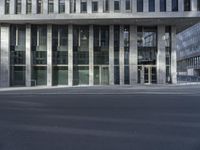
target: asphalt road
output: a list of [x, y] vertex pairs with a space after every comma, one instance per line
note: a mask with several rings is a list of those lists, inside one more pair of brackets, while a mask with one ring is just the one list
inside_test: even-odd
[[[156, 88], [141, 90], [135, 90], [125, 89], [109, 89], [104, 90], [96, 88], [96, 92], [91, 93], [91, 89], [73, 89], [73, 94], [63, 92], [67, 89], [41, 90], [36, 92], [18, 91], [0, 92], [0, 150], [200, 150], [200, 88], [197, 86], [192, 88], [168, 88], [166, 87], [162, 89]], [[129, 91], [127, 94], [125, 91]]]

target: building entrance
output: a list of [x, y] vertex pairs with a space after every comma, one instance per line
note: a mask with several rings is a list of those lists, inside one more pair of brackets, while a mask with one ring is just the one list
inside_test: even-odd
[[145, 65], [143, 66], [139, 66], [138, 69], [138, 82], [142, 84], [152, 84], [157, 83], [157, 77], [156, 66], [149, 65]]
[[97, 85], [108, 85], [109, 83], [109, 67], [107, 66], [94, 66], [94, 84]]

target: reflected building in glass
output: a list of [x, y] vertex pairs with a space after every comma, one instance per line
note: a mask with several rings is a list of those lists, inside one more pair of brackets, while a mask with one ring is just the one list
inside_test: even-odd
[[200, 14], [200, 0], [187, 0], [183, 1], [173, 0], [0, 0], [0, 87], [19, 86], [49, 86], [102, 85], [123, 85], [146, 84], [177, 84], [177, 79], [176, 39], [176, 34], [182, 31], [198, 22]]
[[183, 76], [200, 76], [200, 23], [199, 23], [195, 25], [182, 32], [177, 35], [177, 61], [178, 71], [178, 75]]

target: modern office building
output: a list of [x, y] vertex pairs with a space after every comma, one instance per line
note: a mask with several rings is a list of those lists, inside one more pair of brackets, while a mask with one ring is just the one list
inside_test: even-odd
[[124, 85], [159, 83], [157, 84], [177, 83], [176, 37], [177, 33], [196, 23], [200, 17], [200, 0], [0, 0], [0, 83], [1, 87], [18, 86], [45, 85], [49, 86], [66, 85]]
[[182, 32], [177, 35], [177, 59], [178, 73], [179, 75], [190, 76], [200, 76], [200, 23], [199, 23], [195, 25]]

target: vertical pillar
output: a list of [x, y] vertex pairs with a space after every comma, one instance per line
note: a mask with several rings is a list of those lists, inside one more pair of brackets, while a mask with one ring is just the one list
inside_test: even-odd
[[98, 4], [99, 8], [98, 9], [98, 13], [103, 13], [103, 2], [105, 1], [101, 0], [98, 0]]
[[52, 69], [52, 25], [47, 25], [47, 86], [52, 86], [52, 72], [53, 74]]
[[68, 27], [68, 85], [71, 86], [73, 85], [73, 27], [74, 26], [70, 25]]
[[43, 0], [43, 12], [42, 10], [43, 14], [48, 14], [48, 0]]
[[31, 25], [26, 25], [26, 86], [29, 87], [31, 86], [31, 68], [32, 63], [31, 59], [32, 61], [31, 54]]
[[133, 13], [137, 12], [137, 0], [132, 0], [132, 11]]
[[94, 84], [93, 80], [94, 82], [94, 57], [93, 42], [94, 41], [93, 38], [94, 34], [93, 33], [93, 25], [90, 25], [89, 28], [89, 85], [93, 85]]
[[110, 25], [109, 34], [109, 77], [110, 75], [109, 80], [110, 85], [114, 85], [114, 25]]
[[70, 1], [69, 0], [65, 0], [65, 13], [69, 14], [70, 12]]
[[158, 45], [157, 61], [157, 83], [160, 84], [165, 84], [166, 82], [166, 58], [165, 43], [165, 26], [163, 25], [159, 25], [158, 28], [158, 43], [157, 47]]
[[138, 65], [137, 67], [138, 61], [138, 57], [137, 42], [137, 26], [131, 25], [130, 28], [130, 53], [129, 57], [130, 71], [130, 83], [131, 85], [136, 84], [138, 79], [137, 80], [138, 74]]
[[191, 3], [191, 10], [193, 11], [197, 11], [197, 0], [192, 0]]
[[10, 0], [10, 12], [11, 16], [13, 14], [15, 14], [15, 0]]
[[155, 0], [155, 12], [160, 12], [160, 0]]
[[59, 12], [59, 0], [54, 0], [54, 13], [58, 14]]
[[9, 87], [10, 85], [10, 37], [9, 39], [10, 35], [10, 32], [9, 25], [1, 25], [0, 30], [0, 55], [1, 53], [0, 58], [0, 86], [3, 87]]
[[166, 8], [167, 12], [171, 12], [172, 10], [172, 1], [170, 0], [166, 0]]
[[87, 0], [87, 13], [92, 13], [92, 0]]
[[36, 14], [37, 12], [37, 0], [32, 0], [32, 14]]
[[22, 0], [22, 6], [21, 4], [22, 9], [21, 12], [22, 14], [26, 14], [26, 0]]
[[171, 71], [172, 83], [175, 84], [177, 83], [177, 65], [176, 50], [176, 27], [174, 26], [172, 26], [171, 31], [171, 42], [172, 40], [171, 47]]
[[120, 64], [119, 63], [120, 69], [120, 85], [124, 85], [124, 27], [122, 24], [120, 27], [120, 47], [119, 58], [119, 62]]
[[81, 11], [80, 4], [80, 0], [76, 0], [76, 13], [80, 13]]
[[148, 5], [149, 7], [148, 2], [148, 0], [144, 0], [144, 4], [143, 2], [144, 6], [143, 5], [144, 9], [144, 12], [149, 12]]
[[3, 15], [5, 11], [5, 1], [1, 0], [0, 3], [0, 15]]
[[120, 8], [121, 13], [125, 13], [126, 11], [125, 4], [125, 0], [120, 1], [121, 3], [120, 2], [120, 6], [121, 10]]
[[184, 4], [183, 0], [178, 0], [178, 10], [179, 12], [183, 12], [184, 10]]
[[114, 0], [109, 0], [109, 12], [112, 13], [114, 12]]

